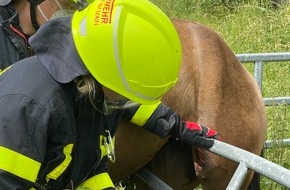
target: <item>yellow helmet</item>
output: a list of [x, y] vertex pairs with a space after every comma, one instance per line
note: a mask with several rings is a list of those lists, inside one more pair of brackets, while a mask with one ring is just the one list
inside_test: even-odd
[[153, 104], [160, 100], [163, 94], [170, 90], [176, 82], [181, 62], [181, 44], [177, 33], [171, 21], [160, 9], [150, 2], [146, 0], [95, 0], [84, 9], [80, 11], [75, 12], [72, 19], [72, 33], [76, 48], [80, 56], [87, 68], [99, 83], [110, 89], [131, 100], [141, 104]]

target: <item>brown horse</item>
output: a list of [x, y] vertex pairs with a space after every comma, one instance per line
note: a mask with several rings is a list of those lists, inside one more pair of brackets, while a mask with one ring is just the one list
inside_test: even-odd
[[[162, 99], [163, 103], [171, 107], [185, 119], [194, 121], [217, 130], [223, 141], [256, 154], [260, 155], [265, 139], [267, 122], [265, 109], [259, 88], [251, 75], [238, 60], [235, 55], [221, 37], [209, 28], [201, 24], [180, 20], [172, 20], [181, 38], [183, 53], [183, 59], [178, 82]], [[116, 163], [110, 165], [110, 174], [113, 180], [120, 180], [132, 174], [147, 164], [148, 168], [174, 189], [192, 189], [201, 183], [203, 189], [225, 190], [238, 164], [199, 148], [191, 147], [173, 139], [162, 139], [134, 125], [127, 121], [123, 120], [120, 125], [116, 135], [116, 149], [117, 159]], [[246, 190], [254, 172], [250, 172], [242, 188]], [[137, 186], [138, 190], [146, 187]]]

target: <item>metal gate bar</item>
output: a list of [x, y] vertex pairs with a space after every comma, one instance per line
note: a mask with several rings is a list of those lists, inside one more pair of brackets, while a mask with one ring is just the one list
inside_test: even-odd
[[236, 54], [237, 58], [242, 62], [252, 62], [259, 61], [268, 62], [272, 62], [289, 61], [290, 59], [290, 52], [278, 52], [276, 53], [259, 53], [241, 54]]
[[158, 177], [148, 169], [146, 168], [141, 168], [141, 169], [137, 171], [135, 175], [136, 175], [147, 184], [153, 189], [156, 190], [174, 190], [171, 187], [164, 182]]
[[[230, 182], [228, 185], [227, 190], [235, 190], [240, 188], [244, 181], [248, 173], [248, 169], [255, 171], [268, 178], [290, 189], [290, 170], [287, 169], [279, 165], [272, 162], [252, 153], [242, 149], [226, 143], [214, 139], [214, 145], [208, 150], [211, 152], [239, 163], [239, 165]], [[167, 190], [171, 190], [173, 189], [161, 180], [149, 170], [145, 168], [141, 168], [136, 174], [138, 176], [153, 189], [158, 190], [162, 189]]]
[[[256, 80], [261, 90], [262, 90], [262, 72], [263, 62], [281, 62], [290, 61], [290, 52], [284, 52], [282, 53], [263, 53], [243, 54], [236, 54], [237, 58], [243, 63], [252, 62], [254, 63], [254, 77]], [[264, 98], [264, 102], [266, 106], [270, 106], [284, 104], [290, 105], [290, 97], [277, 97], [273, 98]]]
[[[262, 53], [242, 54], [236, 54], [237, 58], [243, 63], [252, 62], [254, 63], [254, 77], [256, 80], [262, 92], [262, 71], [263, 63], [266, 62], [281, 62], [290, 61], [290, 52], [284, 52], [278, 53], [280, 52], [276, 53]], [[286, 105], [290, 105], [290, 97], [266, 97], [268, 98], [263, 98], [263, 99], [265, 106], [271, 106]], [[290, 146], [290, 139], [282, 139], [284, 140], [279, 140], [279, 145], [283, 147], [287, 147]], [[273, 142], [277, 142], [278, 141], [268, 140], [265, 143], [264, 147], [267, 148], [272, 148], [273, 146], [272, 147]]]
[[231, 180], [228, 185], [226, 190], [235, 190], [240, 189], [245, 179], [247, 174], [248, 174], [248, 170], [249, 171], [247, 167], [244, 163], [240, 163], [238, 166], [237, 170], [236, 171], [231, 179]]
[[[263, 63], [266, 62], [283, 62], [290, 61], [290, 52], [283, 52], [281, 53], [262, 53], [242, 54], [236, 54], [236, 55], [240, 62], [244, 63], [253, 62], [254, 64], [254, 77], [256, 80], [262, 92], [262, 71]], [[270, 97], [268, 98], [263, 98], [266, 107], [267, 106], [274, 106], [283, 104], [284, 105], [290, 105], [290, 97]]]
[[[220, 141], [214, 140], [214, 146], [209, 149], [209, 151], [244, 165], [248, 168], [253, 170], [284, 186], [288, 188], [290, 188], [290, 170], [287, 169], [279, 165], [274, 163], [254, 154], [237, 147]], [[242, 173], [244, 174], [240, 176], [242, 177], [247, 174], [242, 171], [237, 171]], [[230, 186], [229, 189], [235, 189]], [[239, 174], [234, 173], [236, 174], [234, 176]], [[233, 187], [235, 187], [234, 184]]]
[[266, 149], [273, 148], [273, 147], [277, 148], [290, 147], [290, 139], [284, 139], [280, 140], [267, 140], [265, 143], [263, 148]]
[[[240, 164], [239, 165], [230, 182], [228, 185], [227, 190], [238, 190], [241, 186], [244, 181], [249, 169], [255, 171], [284, 186], [290, 189], [290, 170], [287, 169], [277, 164], [267, 160], [259, 156], [247, 151], [229, 144], [214, 139], [214, 145], [208, 150], [211, 152], [236, 162]], [[161, 180], [149, 170], [145, 168], [141, 168], [136, 174], [146, 183], [152, 188], [156, 190], [164, 189], [165, 190], [171, 190], [173, 189]]]
[[290, 97], [273, 97], [271, 98], [263, 98], [265, 106], [272, 106], [283, 105], [281, 104], [285, 105], [288, 104], [286, 105], [290, 105]]

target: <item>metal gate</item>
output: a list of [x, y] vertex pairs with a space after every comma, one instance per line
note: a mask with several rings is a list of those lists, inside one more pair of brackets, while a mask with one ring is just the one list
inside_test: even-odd
[[[256, 80], [262, 92], [263, 88], [262, 81], [262, 76], [263, 64], [267, 63], [268, 62], [283, 62], [290, 61], [290, 52], [286, 52], [284, 53], [266, 53], [246, 54], [238, 54], [236, 55], [239, 60], [243, 63], [247, 63], [250, 62], [254, 63], [254, 77]], [[290, 96], [286, 97], [264, 97], [263, 99], [266, 107], [267, 106], [277, 106], [282, 104], [285, 105], [290, 105]], [[282, 139], [278, 140], [275, 140], [275, 144], [276, 142], [282, 146], [290, 146], [290, 139]], [[274, 140], [266, 140], [264, 148], [272, 148]], [[290, 73], [290, 69], [289, 67], [289, 71]]]
[[[238, 190], [241, 186], [249, 170], [247, 169], [251, 169], [288, 188], [290, 188], [290, 170], [285, 168], [281, 166], [249, 152], [233, 146], [226, 143], [215, 140], [213, 147], [209, 149], [209, 151], [239, 163], [238, 167], [229, 184], [228, 185], [227, 190]], [[251, 62], [254, 63], [254, 76], [261, 90], [263, 90], [262, 81], [262, 72], [263, 64], [267, 62], [279, 62], [290, 61], [290, 52], [285, 53], [267, 53], [245, 54], [236, 54], [237, 58], [243, 63]], [[137, 177], [138, 176], [152, 188], [157, 190], [161, 189], [166, 190], [172, 190], [172, 188], [167, 185], [151, 172], [147, 168], [143, 168], [136, 173]], [[290, 97], [265, 97], [263, 99], [266, 106], [275, 106], [283, 104], [290, 105]], [[290, 139], [280, 139], [279, 143], [284, 146], [290, 146]], [[271, 148], [274, 140], [269, 140], [265, 142], [264, 148]]]

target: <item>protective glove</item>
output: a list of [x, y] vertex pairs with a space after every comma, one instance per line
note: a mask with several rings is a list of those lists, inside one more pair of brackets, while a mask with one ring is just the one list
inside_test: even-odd
[[151, 117], [147, 121], [143, 127], [147, 130], [163, 138], [169, 135], [173, 136], [181, 141], [190, 145], [199, 146], [204, 148], [208, 148], [212, 147], [214, 142], [213, 139], [221, 140], [218, 135], [216, 131], [207, 127], [199, 125], [198, 123], [187, 121], [182, 120], [180, 116], [171, 109], [163, 104], [160, 104], [155, 110]]
[[184, 121], [186, 122], [180, 122], [180, 124], [172, 128], [170, 134], [174, 137], [187, 144], [192, 145], [199, 146], [205, 148], [209, 148], [213, 146], [214, 142], [212, 139], [216, 139], [221, 140], [219, 136], [216, 131], [207, 127], [199, 125], [200, 124], [188, 121]]

